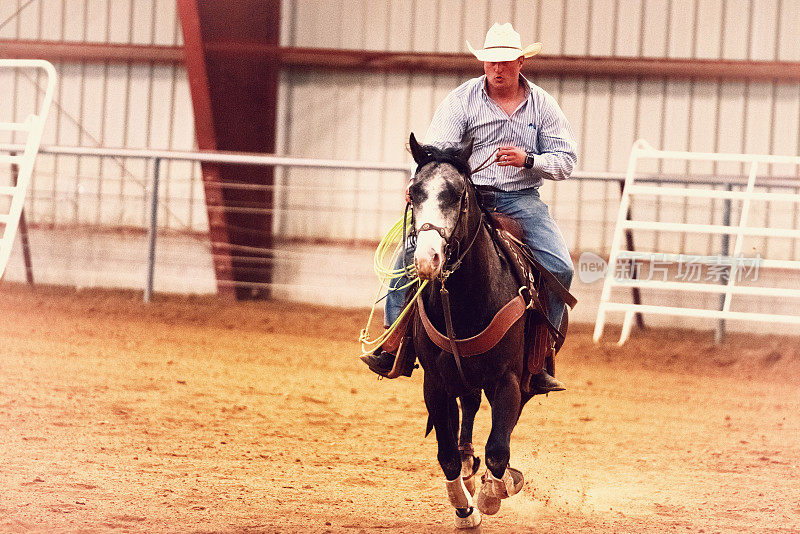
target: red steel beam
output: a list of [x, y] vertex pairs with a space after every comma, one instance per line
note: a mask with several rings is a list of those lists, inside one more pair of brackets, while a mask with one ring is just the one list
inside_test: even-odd
[[[278, 91], [280, 64], [272, 58], [226, 50], [216, 51], [216, 43], [233, 37], [247, 48], [276, 48], [279, 40], [280, 0], [178, 0], [177, 4], [184, 34], [186, 68], [194, 107], [196, 135], [200, 149], [263, 153], [274, 153], [276, 145]], [[229, 273], [217, 266], [217, 280], [232, 282], [235, 296], [240, 299], [257, 299], [269, 297], [267, 287], [272, 278], [271, 263], [263, 261], [255, 269], [252, 258], [269, 259], [272, 254], [273, 220], [271, 214], [273, 195], [270, 187], [248, 190], [224, 187], [229, 183], [271, 186], [274, 180], [274, 168], [248, 165], [202, 164], [212, 241], [217, 244], [214, 254], [232, 268]], [[236, 208], [245, 207], [267, 208], [267, 213], [244, 212]], [[219, 218], [213, 221], [212, 214]]]
[[[523, 70], [527, 73], [549, 76], [556, 76], [610, 78], [748, 80], [792, 82], [800, 81], [800, 62], [777, 62], [663, 58], [564, 56], [540, 55], [527, 60]], [[402, 72], [445, 73], [482, 73], [482, 65], [470, 54], [382, 52], [297, 48], [277, 48], [272, 50], [248, 51], [278, 58], [284, 66], [324, 69]]]
[[[195, 49], [202, 50], [202, 38], [197, 7], [193, 2], [179, 2], [178, 7], [181, 11], [181, 15], [186, 54], [185, 58], [181, 55], [186, 65], [194, 115], [196, 139], [200, 150], [217, 150], [217, 145], [211, 108], [211, 98], [207, 73], [202, 53], [191, 53]], [[233, 264], [229, 247], [230, 239], [228, 232], [227, 213], [223, 210], [211, 209], [210, 206], [224, 206], [222, 181], [219, 165], [214, 163], [201, 163], [209, 227], [209, 238], [211, 242], [213, 263], [217, 282], [217, 290], [220, 297], [235, 298], [235, 289], [232, 285], [219, 282], [231, 280], [233, 276]]]
[[[548, 76], [561, 76], [656, 79], [673, 78], [681, 79], [746, 80], [793, 82], [800, 81], [800, 62], [621, 57], [565, 56], [540, 55], [526, 62], [525, 72]], [[288, 47], [243, 41], [221, 40], [207, 44], [207, 51], [212, 54], [275, 61], [282, 67], [378, 72], [479, 73], [482, 69], [473, 56], [466, 54], [394, 52]], [[184, 47], [46, 41], [0, 40], [0, 57], [34, 57], [58, 61], [180, 63], [185, 61]]]
[[173, 64], [184, 62], [184, 50], [182, 46], [136, 45], [130, 44], [69, 42], [59, 41], [19, 40], [0, 40], [0, 57], [7, 58], [34, 58], [52, 61], [83, 62], [117, 62]]

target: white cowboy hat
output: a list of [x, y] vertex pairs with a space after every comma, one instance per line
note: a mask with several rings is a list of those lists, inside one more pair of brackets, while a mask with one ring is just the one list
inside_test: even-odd
[[530, 57], [539, 53], [542, 47], [542, 43], [534, 43], [523, 49], [521, 46], [521, 39], [519, 33], [515, 31], [510, 23], [501, 24], [496, 23], [487, 31], [483, 49], [475, 50], [467, 40], [467, 45], [471, 53], [476, 56], [478, 60], [485, 62], [496, 62], [513, 61], [517, 59], [521, 56]]

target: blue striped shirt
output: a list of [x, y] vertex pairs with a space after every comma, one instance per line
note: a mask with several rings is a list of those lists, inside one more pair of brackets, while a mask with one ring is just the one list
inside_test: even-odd
[[521, 167], [492, 165], [472, 176], [475, 184], [493, 186], [505, 191], [512, 191], [541, 186], [543, 179], [562, 180], [569, 177], [576, 162], [576, 143], [570, 125], [554, 98], [545, 91], [521, 76], [526, 93], [526, 98], [510, 117], [490, 98], [485, 88], [485, 75], [467, 81], [448, 94], [436, 110], [425, 138], [425, 143], [441, 147], [457, 143], [465, 143], [474, 137], [475, 143], [470, 162], [471, 168], [476, 168], [483, 162], [501, 145], [512, 145], [534, 154], [533, 169], [525, 169]]

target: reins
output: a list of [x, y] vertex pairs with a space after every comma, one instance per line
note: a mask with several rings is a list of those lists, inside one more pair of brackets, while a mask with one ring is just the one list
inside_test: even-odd
[[477, 169], [472, 170], [470, 174], [474, 174], [483, 170], [487, 168], [492, 165], [495, 161], [490, 161], [494, 155], [498, 152], [499, 148], [493, 151], [484, 161], [481, 165], [479, 165]]
[[[449, 261], [448, 257], [443, 268], [440, 292], [447, 335], [451, 349], [462, 384], [469, 390], [472, 389], [464, 373], [461, 363], [461, 358], [454, 329], [452, 322], [452, 317], [450, 306], [449, 292], [445, 284], [450, 275], [457, 270], [465, 256], [473, 246], [482, 227], [484, 222], [484, 216], [483, 212], [479, 207], [480, 214], [477, 226], [467, 247], [462, 250], [454, 263], [452, 263], [449, 269], [444, 269]], [[469, 177], [465, 177], [465, 188], [462, 203], [466, 198], [466, 204], [459, 213], [459, 217], [469, 209], [469, 202], [468, 191], [471, 181]]]

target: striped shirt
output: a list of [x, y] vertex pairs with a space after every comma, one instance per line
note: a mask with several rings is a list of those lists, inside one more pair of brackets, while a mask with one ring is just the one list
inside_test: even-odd
[[533, 169], [525, 169], [521, 167], [492, 165], [472, 176], [475, 184], [491, 186], [507, 191], [512, 191], [541, 186], [543, 179], [562, 180], [569, 177], [576, 162], [576, 143], [570, 126], [555, 99], [544, 90], [520, 76], [527, 96], [510, 117], [489, 97], [485, 87], [485, 75], [467, 81], [448, 94], [436, 110], [425, 138], [425, 143], [441, 147], [449, 145], [468, 142], [470, 138], [476, 139], [470, 162], [471, 168], [476, 168], [483, 162], [501, 145], [512, 145], [534, 154]]

